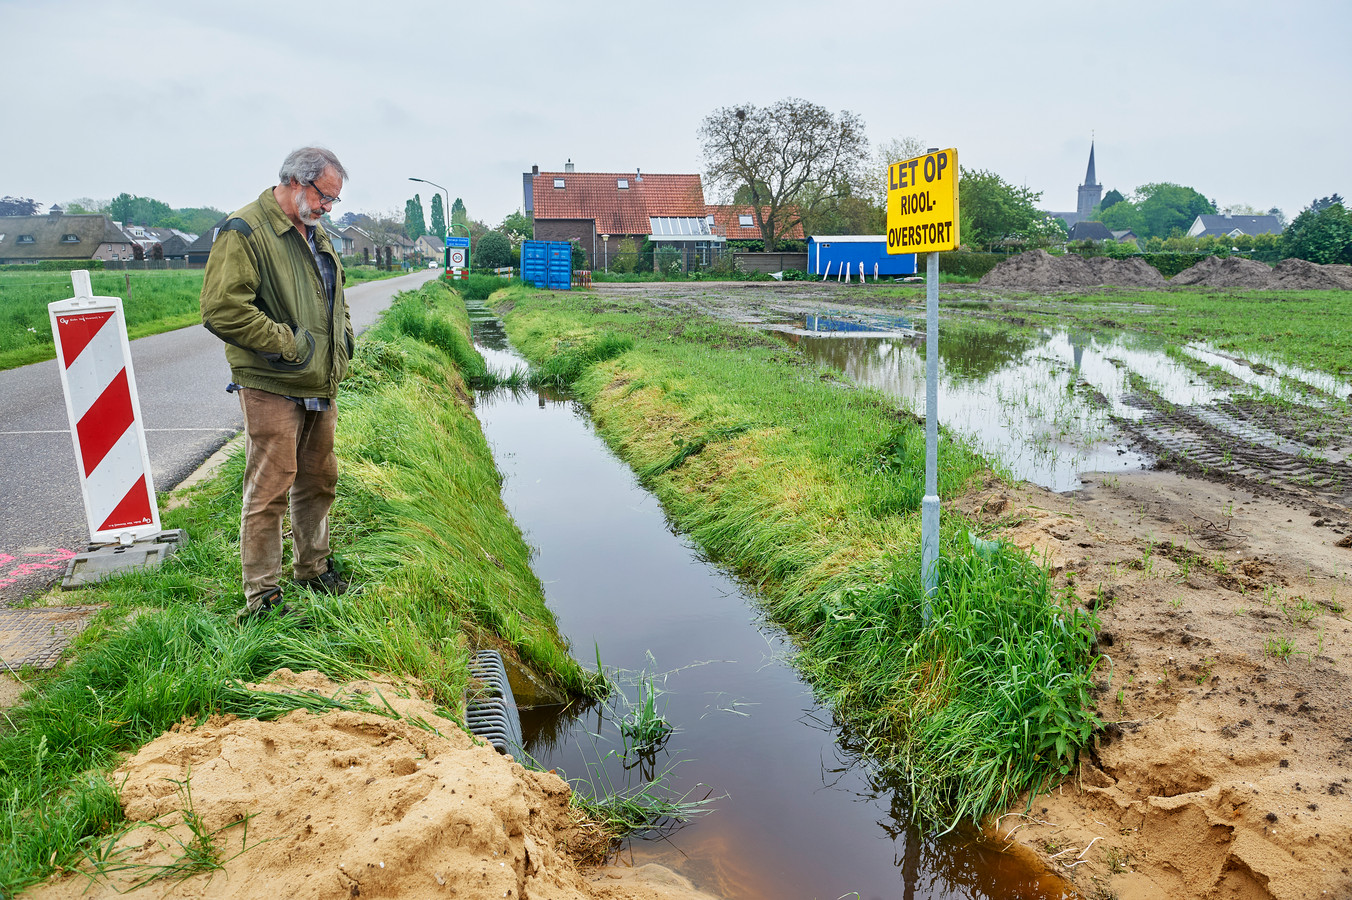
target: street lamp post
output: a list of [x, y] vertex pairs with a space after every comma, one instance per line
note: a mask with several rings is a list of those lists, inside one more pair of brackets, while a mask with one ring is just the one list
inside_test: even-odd
[[603, 244], [603, 262], [604, 270], [608, 275], [608, 245], [609, 233], [605, 234], [602, 234]]
[[[441, 190], [446, 199], [446, 203], [443, 213], [444, 219], [448, 224], [450, 213], [450, 207], [449, 192], [445, 187], [425, 179], [413, 177], [409, 177], [409, 180], [428, 184]], [[443, 269], [449, 268], [449, 264], [448, 249], [443, 246]]]

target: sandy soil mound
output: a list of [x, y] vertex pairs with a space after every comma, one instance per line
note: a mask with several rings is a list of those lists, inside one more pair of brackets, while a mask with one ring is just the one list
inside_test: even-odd
[[1265, 264], [1254, 260], [1238, 257], [1222, 258], [1210, 255], [1190, 268], [1176, 275], [1170, 280], [1170, 284], [1253, 289], [1273, 288], [1273, 269]]
[[1035, 250], [1013, 256], [996, 266], [981, 279], [981, 286], [1019, 290], [1064, 290], [1098, 286], [1161, 287], [1168, 283], [1157, 270], [1140, 258], [1119, 260], [1102, 257], [1087, 260], [1075, 254], [1054, 256], [1044, 250]]
[[1288, 258], [1279, 262], [1273, 271], [1273, 286], [1280, 289], [1335, 290], [1352, 290], [1352, 267], [1341, 265], [1323, 265], [1295, 258]]
[[1168, 283], [1161, 273], [1143, 259], [1136, 257], [1125, 259], [1113, 259], [1105, 257], [1097, 257], [1087, 260], [1104, 285], [1140, 287], [1163, 287]]
[[1106, 658], [1095, 689], [1098, 714], [1108, 724], [1074, 778], [1025, 805], [1017, 802], [994, 826], [1001, 839], [1019, 841], [1072, 880], [1081, 895], [1129, 900], [1164, 897], [1307, 898], [1352, 897], [1352, 650], [1345, 581], [1352, 568], [1352, 516], [1347, 509], [1267, 499], [1236, 488], [1166, 473], [1116, 474], [1074, 495], [1056, 495], [1036, 488], [996, 489], [957, 501], [975, 518], [1013, 523], [998, 535], [1045, 558], [1055, 578], [1096, 609], [1102, 623], [1098, 651]]
[[979, 282], [980, 286], [1021, 290], [1055, 290], [1097, 286], [1103, 284], [1098, 274], [1083, 258], [1073, 254], [1057, 257], [1044, 250], [1033, 250], [1013, 256], [991, 269]]
[[[379, 685], [381, 693], [407, 720], [340, 711], [317, 716], [297, 711], [275, 722], [223, 718], [198, 727], [180, 726], [147, 745], [115, 772], [129, 820], [146, 823], [117, 841], [123, 870], [93, 883], [76, 873], [27, 893], [33, 898], [117, 897], [158, 867], [180, 858], [193, 837], [185, 823], [186, 785], [190, 785], [192, 808], [208, 832], [217, 831], [224, 871], [195, 875], [180, 882], [161, 878], [131, 892], [133, 896], [297, 900], [304, 898], [511, 898], [515, 900], [710, 900], [668, 869], [649, 865], [637, 870], [583, 870], [574, 857], [581, 849], [596, 846], [595, 831], [576, 821], [568, 803], [570, 789], [556, 774], [532, 772], [471, 738], [414, 696], [398, 698], [396, 686]], [[283, 672], [281, 682], [290, 689], [315, 689], [331, 696], [337, 688], [312, 672], [296, 676]], [[348, 687], [367, 694], [377, 686], [360, 682]], [[409, 723], [420, 720], [438, 730], [439, 735]]]

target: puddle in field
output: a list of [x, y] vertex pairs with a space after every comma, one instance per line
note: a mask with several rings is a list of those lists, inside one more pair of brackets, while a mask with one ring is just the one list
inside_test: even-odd
[[[1281, 397], [1319, 410], [1348, 393], [1348, 382], [1277, 363], [1251, 364], [1197, 343], [1167, 353], [1165, 345], [1128, 334], [1081, 331], [1027, 331], [1006, 327], [947, 320], [940, 323], [940, 422], [1020, 478], [1061, 492], [1079, 487], [1081, 471], [1113, 472], [1141, 468], [1170, 452], [1188, 455], [1221, 472], [1233, 457], [1231, 441], [1250, 449], [1256, 462], [1268, 452], [1335, 465], [1345, 462], [1345, 451], [1314, 448], [1300, 433], [1300, 426], [1259, 410], [1237, 415], [1236, 398]], [[926, 369], [924, 336], [904, 328], [880, 335], [877, 320], [867, 314], [840, 318], [861, 331], [834, 328], [824, 335], [811, 314], [771, 328], [813, 361], [900, 399], [921, 416], [925, 411]], [[1336, 487], [1338, 472], [1319, 470], [1312, 476]]]
[[[844, 745], [840, 730], [786, 661], [792, 649], [777, 629], [763, 621], [743, 589], [670, 528], [658, 503], [596, 436], [585, 414], [567, 399], [531, 392], [479, 395], [476, 410], [504, 478], [502, 497], [536, 552], [532, 564], [577, 658], [590, 664], [598, 651], [606, 668], [618, 670], [630, 701], [638, 701], [632, 675], [642, 670], [656, 676], [657, 706], [676, 729], [659, 751], [643, 758], [620, 759], [622, 743], [614, 718], [598, 710], [535, 709], [522, 717], [530, 752], [545, 768], [557, 768], [570, 779], [623, 788], [636, 786], [645, 774], [671, 768], [670, 789], [693, 798], [713, 797], [712, 811], [673, 832], [628, 843], [621, 860], [637, 865], [655, 861], [676, 870], [710, 893], [730, 898], [1058, 898], [1066, 896], [1059, 883], [971, 834], [924, 838], [907, 821], [905, 796]], [[476, 340], [493, 370], [506, 371], [523, 364], [507, 350], [500, 331], [476, 315]]]

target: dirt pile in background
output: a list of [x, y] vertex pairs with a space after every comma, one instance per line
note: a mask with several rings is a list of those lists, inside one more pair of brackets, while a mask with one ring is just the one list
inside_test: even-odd
[[1100, 276], [1102, 285], [1141, 287], [1163, 287], [1168, 283], [1162, 274], [1143, 259], [1137, 257], [1126, 259], [1113, 259], [1105, 257], [1098, 257], [1088, 260], [1090, 266]]
[[[531, 771], [479, 743], [404, 686], [363, 683], [346, 686], [381, 706], [376, 689], [405, 719], [337, 710], [321, 716], [298, 711], [272, 722], [229, 717], [178, 727], [147, 745], [114, 773], [129, 820], [152, 824], [131, 830], [117, 842], [119, 871], [91, 882], [82, 874], [72, 874], [26, 893], [33, 898], [115, 897], [182, 856], [194, 837], [185, 822], [185, 809], [197, 814], [206, 832], [216, 832], [223, 871], [150, 881], [130, 895], [263, 900], [314, 898], [511, 898], [517, 900], [712, 900], [670, 871], [654, 865], [635, 870], [583, 870], [576, 858], [599, 847], [595, 828], [578, 822], [569, 805], [570, 787], [557, 775]], [[294, 674], [282, 670], [273, 680], [272, 689], [311, 690], [330, 696], [339, 688], [317, 673]]]
[[1054, 256], [1044, 250], [1033, 250], [1011, 257], [993, 268], [982, 277], [979, 284], [984, 287], [989, 287], [1024, 290], [1060, 290], [1096, 286], [1103, 284], [1098, 273], [1079, 255]]
[[1158, 288], [1170, 285], [1193, 285], [1223, 288], [1256, 289], [1352, 290], [1352, 267], [1341, 265], [1322, 265], [1296, 259], [1283, 260], [1274, 269], [1261, 262], [1241, 257], [1208, 257], [1168, 280], [1142, 258], [1116, 259], [1097, 257], [1087, 260], [1075, 254], [1054, 256], [1044, 250], [1034, 250], [1011, 257], [990, 270], [979, 282], [981, 286], [1025, 291], [1066, 290], [1103, 286]]
[[1101, 257], [1087, 260], [1074, 253], [1056, 257], [1044, 250], [1034, 250], [1014, 256], [996, 266], [981, 279], [980, 286], [1022, 290], [1068, 290], [1100, 286], [1163, 287], [1168, 283], [1159, 272], [1142, 259], [1113, 259]]
[[1323, 265], [1295, 258], [1289, 258], [1279, 262], [1273, 271], [1273, 287], [1280, 289], [1352, 290], [1352, 267], [1344, 265]]

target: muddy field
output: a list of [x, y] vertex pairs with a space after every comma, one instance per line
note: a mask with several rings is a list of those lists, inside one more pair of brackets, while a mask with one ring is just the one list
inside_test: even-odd
[[[1034, 851], [1086, 897], [1352, 897], [1352, 626], [1348, 614], [1352, 567], [1352, 422], [1320, 404], [1318, 391], [1272, 404], [1241, 392], [1194, 404], [1172, 402], [1145, 379], [1130, 379], [1129, 401], [1138, 414], [1114, 417], [1115, 438], [1147, 458], [1147, 469], [1085, 476], [1078, 490], [1056, 493], [1026, 483], [1010, 490], [993, 479], [956, 504], [995, 534], [1044, 556], [1057, 579], [1100, 615], [1102, 664], [1096, 699], [1104, 727], [1073, 779], [991, 824], [994, 833]], [[604, 285], [601, 296], [632, 297], [754, 324], [782, 320], [827, 308], [844, 317], [906, 311], [866, 287], [812, 283], [766, 286]], [[1262, 363], [1232, 357], [1229, 364], [1261, 370]], [[989, 289], [971, 288], [972, 297], [988, 296]]]

